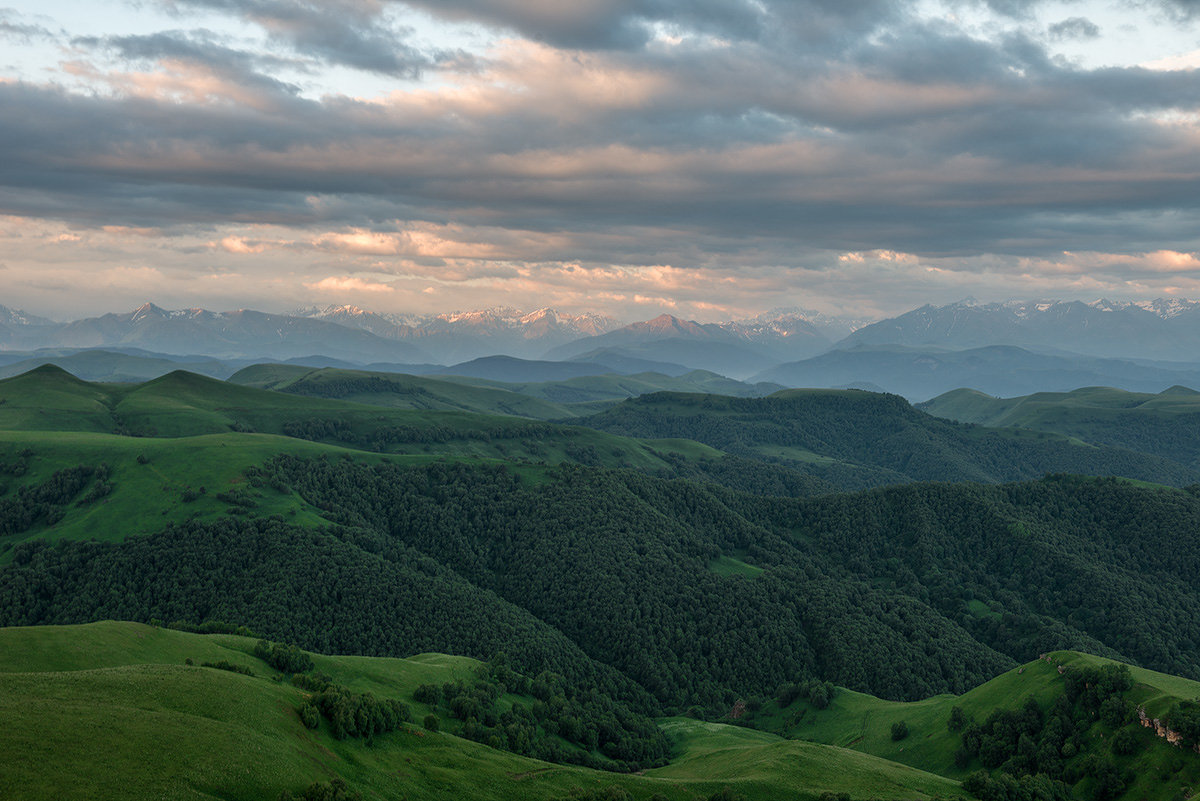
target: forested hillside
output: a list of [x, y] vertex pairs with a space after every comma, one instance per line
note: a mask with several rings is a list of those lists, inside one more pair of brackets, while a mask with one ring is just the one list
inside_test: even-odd
[[[400, 411], [236, 386], [179, 373], [137, 386], [90, 385], [45, 367], [0, 386], [0, 602], [0, 626], [35, 626], [115, 619], [224, 630], [246, 627], [267, 638], [319, 652], [398, 657], [434, 652], [491, 661], [525, 677], [545, 708], [503, 721], [498, 692], [456, 685], [424, 690], [456, 710], [453, 732], [503, 750], [608, 770], [728, 771], [715, 731], [690, 728], [699, 721], [737, 721], [786, 733], [802, 731], [782, 716], [796, 696], [828, 702], [837, 693], [860, 692], [898, 703], [967, 692], [1045, 652], [1067, 648], [1200, 680], [1200, 492], [1186, 467], [1161, 457], [1076, 443], [1056, 434], [958, 424], [928, 416], [894, 396], [855, 392], [785, 392], [761, 400], [662, 393], [626, 402], [588, 421], [602, 430], [518, 418], [437, 411]], [[1039, 778], [1013, 773], [1018, 789], [1002, 800], [990, 773], [975, 783], [986, 801], [1065, 798], [1063, 787], [1038, 797]], [[752, 793], [767, 799], [782, 769], [753, 738], [726, 745], [767, 771]], [[310, 677], [303, 686], [334, 710], [358, 697]], [[687, 715], [673, 751], [649, 719], [660, 715]], [[1062, 473], [1069, 468], [1163, 482]], [[838, 486], [884, 484], [848, 493]]]
[[990, 426], [1003, 426], [1055, 433], [1097, 445], [1123, 448], [1161, 456], [1195, 469], [1200, 466], [1200, 392], [1177, 385], [1158, 394], [1129, 392], [1108, 387], [1087, 387], [1064, 393], [1043, 392], [1015, 398], [996, 398], [971, 390], [962, 389], [947, 393], [918, 406], [930, 414], [949, 419]]
[[98, 618], [236, 620], [315, 648], [385, 655], [407, 647], [484, 656], [502, 646], [528, 671], [546, 667], [574, 676], [606, 676], [609, 690], [635, 699], [634, 683], [670, 710], [697, 706], [718, 714], [740, 695], [767, 692], [782, 682], [817, 677], [888, 698], [909, 699], [968, 688], [1038, 651], [1066, 647], [1126, 658], [1157, 669], [1200, 677], [1200, 595], [1194, 585], [1200, 549], [1176, 533], [1200, 528], [1200, 499], [1185, 491], [1144, 489], [1114, 480], [1056, 479], [999, 487], [921, 484], [806, 500], [771, 499], [632, 473], [563, 467], [530, 482], [501, 467], [434, 465], [422, 468], [281, 457], [253, 476], [266, 493], [292, 489], [342, 528], [306, 532], [278, 520], [195, 524], [115, 544], [18, 545], [0, 579], [0, 621], [12, 625], [77, 622]]
[[915, 480], [1003, 482], [1037, 477], [1049, 472], [1069, 472], [1096, 475], [1118, 475], [1180, 486], [1200, 479], [1196, 470], [1165, 457], [1114, 447], [1086, 447], [1058, 434], [1011, 429], [990, 429], [958, 424], [920, 412], [898, 396], [852, 390], [788, 390], [758, 399], [659, 392], [629, 400], [578, 422], [611, 433], [634, 437], [694, 439], [732, 454], [782, 463], [849, 488]]

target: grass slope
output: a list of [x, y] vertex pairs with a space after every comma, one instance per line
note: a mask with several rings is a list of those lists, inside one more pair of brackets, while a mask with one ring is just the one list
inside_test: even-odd
[[511, 417], [463, 412], [387, 409], [339, 400], [303, 396], [254, 388], [178, 371], [139, 385], [95, 384], [82, 381], [49, 364], [18, 377], [0, 381], [0, 431], [59, 431], [130, 434], [143, 438], [175, 438], [242, 432], [282, 435], [291, 433], [357, 450], [379, 450], [397, 454], [446, 456], [451, 458], [523, 460], [552, 463], [575, 461], [598, 466], [664, 469], [670, 466], [664, 455], [670, 451], [690, 459], [720, 457], [716, 449], [693, 442], [645, 442], [578, 427], [561, 426]]
[[99, 349], [63, 352], [32, 352], [28, 357], [0, 367], [0, 379], [19, 375], [46, 364], [55, 365], [84, 380], [106, 382], [142, 382], [181, 369], [218, 378], [227, 378], [236, 369], [214, 359], [202, 359], [187, 362], [154, 356], [136, 355]]
[[[682, 801], [730, 787], [752, 799], [813, 798], [822, 790], [915, 799], [958, 794], [955, 782], [843, 749], [785, 741], [770, 734], [688, 720], [664, 721], [680, 746], [675, 764], [640, 776], [624, 776], [548, 764], [502, 752], [448, 734], [427, 732], [411, 724], [366, 746], [361, 741], [332, 739], [324, 722], [316, 731], [305, 730], [295, 713], [304, 696], [251, 654], [253, 640], [225, 635], [200, 636], [129, 623], [106, 622], [79, 626], [0, 629], [0, 750], [0, 796], [35, 800], [64, 798], [273, 799], [283, 790], [299, 791], [310, 783], [341, 777], [368, 799], [562, 799], [574, 788], [623, 787], [639, 800], [657, 793]], [[470, 675], [476, 662], [439, 655], [424, 655], [405, 660], [316, 656], [316, 665], [342, 684], [409, 702], [419, 717], [426, 709], [409, 698], [417, 684]], [[197, 666], [218, 659], [249, 667], [254, 677]]]
[[1089, 443], [1127, 448], [1167, 457], [1193, 467], [1200, 466], [1200, 393], [1177, 385], [1157, 394], [1132, 392], [1108, 387], [1087, 387], [1068, 392], [1045, 392], [1010, 398], [996, 398], [973, 390], [961, 389], [946, 393], [918, 406], [929, 414], [957, 421], [992, 426], [1006, 426], [1052, 433]]
[[512, 391], [502, 385], [495, 388], [395, 373], [329, 368], [315, 369], [285, 365], [265, 364], [245, 368], [229, 378], [231, 383], [311, 397], [345, 400], [362, 404], [401, 409], [462, 411], [516, 416], [547, 420], [571, 417], [573, 413], [568, 408], [552, 402]]
[[[24, 465], [25, 471], [19, 477], [0, 476], [0, 498], [13, 498], [21, 486], [33, 486], [48, 480], [54, 472], [77, 465], [109, 465], [113, 492], [90, 504], [71, 504], [65, 508], [65, 516], [53, 525], [39, 524], [26, 531], [0, 538], [0, 544], [35, 537], [50, 539], [97, 539], [111, 542], [161, 530], [165, 525], [193, 519], [210, 520], [230, 513], [231, 505], [215, 497], [221, 493], [240, 490], [252, 492], [257, 505], [253, 515], [284, 514], [294, 523], [319, 525], [327, 522], [295, 495], [266, 488], [252, 489], [246, 485], [245, 471], [281, 453], [319, 457], [351, 457], [376, 462], [380, 456], [302, 440], [264, 434], [220, 434], [172, 439], [138, 438], [82, 432], [0, 431], [0, 463]], [[430, 457], [406, 457], [413, 461], [430, 461]], [[195, 497], [185, 494], [189, 489], [195, 491]]]
[[[1057, 665], [1114, 663], [1109, 659], [1065, 650], [1049, 654], [1053, 664], [1040, 659], [1009, 671], [960, 696], [941, 695], [915, 702], [894, 702], [840, 688], [827, 708], [819, 710], [803, 697], [782, 710], [771, 700], [755, 715], [755, 725], [781, 735], [848, 748], [945, 776], [961, 778], [979, 768], [977, 763], [965, 770], [955, 767], [954, 756], [961, 743], [960, 735], [946, 727], [952, 707], [959, 706], [970, 717], [982, 722], [993, 710], [1019, 709], [1030, 696], [1045, 710], [1063, 693], [1063, 681]], [[1128, 766], [1140, 779], [1125, 798], [1172, 798], [1180, 785], [1200, 782], [1200, 756], [1167, 745], [1149, 732], [1138, 729], [1143, 747], [1138, 759]], [[1135, 687], [1125, 696], [1135, 704], [1143, 705], [1151, 718], [1163, 716], [1176, 702], [1200, 697], [1200, 682], [1131, 666]], [[1107, 751], [1105, 741], [1111, 733], [1097, 724], [1089, 734], [1096, 751]], [[911, 734], [898, 742], [891, 739], [891, 725], [904, 721]], [[1164, 773], [1172, 777], [1164, 783]]]
[[704, 370], [693, 370], [677, 377], [655, 372], [645, 372], [632, 375], [607, 375], [585, 376], [556, 381], [519, 383], [446, 375], [446, 381], [500, 388], [561, 404], [589, 404], [618, 401], [651, 393], [665, 391], [718, 394], [739, 397], [759, 397], [782, 389], [778, 384], [752, 384], [732, 379]]

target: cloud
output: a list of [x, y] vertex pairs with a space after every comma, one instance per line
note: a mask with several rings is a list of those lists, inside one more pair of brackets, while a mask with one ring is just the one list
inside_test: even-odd
[[0, 38], [26, 44], [41, 40], [53, 40], [57, 37], [54, 32], [40, 24], [25, 21], [25, 17], [11, 8], [0, 8]]
[[172, 8], [190, 8], [231, 13], [258, 24], [277, 42], [286, 45], [296, 52], [321, 59], [331, 64], [342, 65], [365, 71], [400, 77], [415, 78], [446, 54], [432, 55], [424, 53], [406, 42], [412, 31], [390, 25], [385, 16], [386, 4], [380, 0], [165, 0], [165, 5]]
[[306, 283], [305, 286], [321, 292], [342, 293], [386, 293], [394, 291], [394, 287], [386, 283], [374, 282], [351, 276], [331, 276], [313, 283]]
[[[1010, 289], [1038, 263], [1070, 286], [1107, 286], [1185, 270], [1151, 270], [1140, 254], [1196, 252], [1200, 169], [1200, 84], [1168, 64], [1092, 69], [1054, 59], [1041, 36], [1090, 37], [1094, 23], [1076, 16], [1049, 27], [1029, 22], [1030, 3], [970, 4], [997, 25], [984, 32], [948, 17], [923, 17], [916, 3], [818, 0], [582, 0], [578, 3], [449, 1], [414, 3], [428, 15], [484, 26], [469, 69], [437, 69], [441, 54], [413, 44], [420, 38], [401, 23], [417, 12], [382, 0], [179, 0], [179, 12], [203, 11], [212, 28], [80, 37], [55, 78], [1, 82], [0, 213], [57, 222], [83, 240], [52, 245], [76, 263], [117, 263], [124, 247], [145, 265], [170, 264], [161, 280], [175, 292], [235, 265], [264, 300], [384, 286], [389, 302], [418, 301], [431, 285], [440, 298], [522, 297], [542, 292], [565, 303], [586, 303], [584, 281], [611, 304], [651, 298], [699, 310], [714, 285], [739, 309], [801, 287], [877, 305], [935, 291], [935, 283], [976, 294]], [[379, 90], [307, 96], [296, 87], [304, 75], [344, 76], [343, 65], [389, 77]], [[1132, 253], [1128, 264], [1103, 263], [1103, 281], [1061, 253]], [[247, 38], [208, 18], [221, 15], [254, 32]], [[132, 232], [102, 226], [155, 232], [140, 245]]]
[[1100, 27], [1090, 20], [1084, 17], [1071, 17], [1050, 25], [1047, 31], [1052, 39], [1057, 41], [1068, 40], [1077, 40], [1094, 39], [1100, 36]]

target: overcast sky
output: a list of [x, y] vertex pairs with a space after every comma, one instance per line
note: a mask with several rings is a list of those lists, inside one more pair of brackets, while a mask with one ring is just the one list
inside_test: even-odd
[[958, 299], [1200, 297], [1200, 0], [476, 0], [40, 0], [0, 9], [0, 303], [61, 319], [140, 305], [281, 311], [307, 304], [352, 303], [382, 311], [429, 312], [503, 305], [601, 311], [626, 321], [666, 312], [701, 320], [729, 319], [785, 305], [870, 317]]

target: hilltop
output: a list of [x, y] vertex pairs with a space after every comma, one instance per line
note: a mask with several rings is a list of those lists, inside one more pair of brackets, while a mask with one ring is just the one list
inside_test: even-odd
[[916, 480], [999, 482], [1034, 477], [1053, 472], [1117, 475], [1176, 485], [1194, 482], [1195, 469], [1163, 457], [1112, 447], [1088, 447], [1059, 434], [1010, 428], [984, 428], [956, 424], [915, 409], [898, 396], [854, 390], [786, 390], [759, 399], [662, 392], [630, 399], [577, 422], [611, 433], [637, 437], [667, 437], [693, 439], [735, 455], [778, 462], [848, 488]]
[[997, 398], [969, 390], [957, 390], [937, 397], [919, 407], [935, 416], [985, 425], [999, 425], [1058, 434], [1097, 445], [1120, 447], [1158, 455], [1192, 467], [1200, 466], [1200, 392], [1181, 386], [1174, 386], [1158, 393], [1136, 393], [1108, 387], [1087, 387], [1064, 393], [1043, 393], [1011, 398]]

